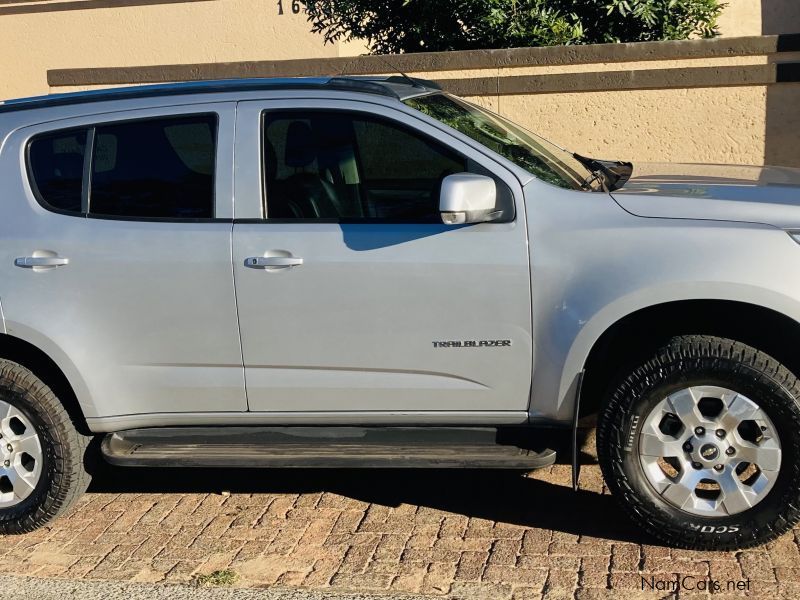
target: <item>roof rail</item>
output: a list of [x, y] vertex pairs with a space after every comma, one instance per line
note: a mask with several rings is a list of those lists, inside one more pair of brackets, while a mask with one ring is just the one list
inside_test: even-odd
[[201, 93], [213, 93], [243, 91], [272, 90], [321, 89], [346, 91], [375, 94], [400, 99], [405, 96], [397, 91], [400, 86], [407, 88], [419, 87], [432, 91], [439, 88], [434, 83], [415, 79], [416, 87], [401, 77], [354, 77], [338, 76], [315, 78], [257, 78], [197, 81], [123, 87], [45, 95], [8, 100], [0, 103], [0, 113], [38, 108], [114, 100], [168, 96]]

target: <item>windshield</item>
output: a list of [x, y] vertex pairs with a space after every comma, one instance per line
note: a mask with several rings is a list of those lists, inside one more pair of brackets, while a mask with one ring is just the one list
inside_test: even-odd
[[540, 179], [557, 186], [570, 189], [586, 189], [586, 181], [590, 173], [572, 154], [547, 141], [515, 125], [506, 119], [472, 104], [446, 94], [435, 94], [405, 99], [405, 104], [457, 130], [502, 156]]

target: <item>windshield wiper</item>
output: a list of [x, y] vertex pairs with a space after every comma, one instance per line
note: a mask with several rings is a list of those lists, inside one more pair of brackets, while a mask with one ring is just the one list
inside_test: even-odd
[[602, 185], [604, 192], [612, 191], [620, 188], [628, 181], [633, 171], [633, 164], [630, 162], [596, 159], [573, 153], [573, 157], [586, 167], [590, 171], [591, 175], [584, 181], [584, 186], [588, 186], [598, 178], [602, 180]]
[[593, 190], [593, 184], [598, 183], [600, 187], [603, 191], [608, 192], [609, 190], [607, 186], [607, 176], [600, 170], [590, 170], [590, 175], [581, 183], [581, 189], [586, 190]]

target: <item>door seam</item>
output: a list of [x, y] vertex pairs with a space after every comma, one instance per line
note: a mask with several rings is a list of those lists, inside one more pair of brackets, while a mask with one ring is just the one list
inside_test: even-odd
[[234, 260], [234, 236], [235, 230], [236, 200], [235, 202], [237, 180], [236, 163], [236, 142], [238, 122], [238, 101], [234, 105], [234, 117], [232, 155], [232, 206], [234, 219], [232, 219], [229, 239], [230, 259], [230, 263], [233, 287], [233, 292], [236, 315], [237, 329], [237, 333], [240, 351], [242, 378], [246, 404], [246, 411], [250, 411], [244, 355], [241, 330], [241, 321], [238, 303], [238, 297], [236, 281], [236, 274]]

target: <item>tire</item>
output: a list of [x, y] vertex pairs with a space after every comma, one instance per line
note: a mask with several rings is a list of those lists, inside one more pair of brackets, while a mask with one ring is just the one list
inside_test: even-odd
[[[800, 385], [797, 378], [775, 359], [747, 345], [729, 339], [707, 336], [681, 336], [673, 339], [625, 377], [607, 399], [598, 419], [597, 440], [598, 456], [606, 484], [632, 519], [646, 532], [674, 547], [704, 550], [730, 550], [751, 547], [770, 541], [791, 529], [800, 519]], [[713, 432], [697, 424], [696, 419], [706, 419], [716, 427]], [[710, 474], [695, 487], [693, 481]], [[753, 464], [742, 460], [753, 456]]]
[[[0, 478], [0, 507], [0, 534], [14, 534], [30, 532], [66, 512], [88, 487], [90, 477], [84, 465], [84, 456], [90, 438], [79, 434], [65, 408], [49, 387], [25, 367], [5, 359], [0, 360], [0, 435]], [[29, 482], [24, 484], [19, 476], [20, 468], [25, 468]]]

